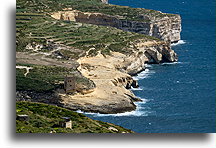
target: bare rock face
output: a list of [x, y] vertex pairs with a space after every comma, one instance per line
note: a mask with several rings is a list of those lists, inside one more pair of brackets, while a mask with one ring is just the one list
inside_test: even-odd
[[142, 52], [143, 50], [143, 52], [146, 56], [147, 58], [148, 56], [148, 62], [146, 63], [155, 63], [170, 62], [174, 62], [178, 60], [177, 55], [170, 47], [170, 44], [167, 42], [159, 42], [159, 45], [157, 42], [156, 44], [152, 44], [152, 46], [148, 46], [144, 45], [144, 44], [139, 47]]
[[148, 59], [144, 54], [143, 52], [139, 52], [134, 54], [133, 54], [130, 56], [124, 59], [126, 60], [123, 61], [124, 65], [123, 63], [124, 66], [121, 69], [127, 73], [131, 75], [134, 75], [141, 71], [145, 69], [145, 64], [147, 60], [148, 62]]
[[159, 38], [163, 40], [172, 42], [176, 42], [180, 40], [181, 24], [181, 17], [178, 15], [173, 15], [175, 16], [165, 17], [155, 21], [154, 23], [154, 20], [152, 24], [154, 24], [153, 27], [152, 32], [149, 32], [149, 35], [152, 34], [152, 36]]
[[170, 47], [170, 44], [167, 42], [162, 41], [158, 41], [144, 42], [141, 41], [135, 45], [138, 50], [138, 51], [125, 58], [123, 62], [123, 65], [120, 69], [126, 73], [131, 74], [129, 75], [134, 75], [141, 71], [145, 69], [145, 63], [155, 63], [170, 62], [174, 62], [178, 60], [177, 55]]
[[[181, 24], [181, 18], [178, 14], [174, 15], [175, 14], [160, 17], [148, 16], [144, 14], [140, 16], [143, 20], [144, 21], [135, 21], [122, 19], [122, 17], [120, 16], [113, 16], [101, 13], [95, 13], [83, 12], [76, 10], [71, 10], [69, 11], [62, 11], [56, 12], [51, 15], [53, 18], [58, 19], [73, 21], [84, 23], [94, 24], [97, 25], [110, 26], [127, 31], [134, 32], [151, 36], [170, 42], [176, 42], [180, 40]], [[161, 12], [157, 12], [162, 14], [164, 14]]]
[[[131, 21], [126, 20], [120, 21], [117, 28], [127, 31], [135, 32], [137, 33], [144, 34], [155, 37], [161, 39], [165, 41], [174, 42], [176, 42], [180, 40], [181, 24], [181, 19], [179, 15], [172, 15], [174, 16], [169, 16], [158, 18], [143, 17], [143, 22]], [[148, 21], [144, 20], [147, 18]]]

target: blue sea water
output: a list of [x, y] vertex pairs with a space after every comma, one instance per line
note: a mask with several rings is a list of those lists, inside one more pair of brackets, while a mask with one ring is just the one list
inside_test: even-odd
[[109, 3], [114, 4], [128, 6], [137, 8], [138, 7], [157, 10], [168, 13], [180, 14], [182, 18], [182, 31], [181, 36], [183, 44], [178, 44], [172, 47], [175, 50], [179, 57], [179, 62], [171, 64], [148, 65], [147, 70], [139, 74], [135, 79], [139, 79], [140, 88], [133, 90], [134, 94], [145, 101], [142, 103], [137, 103], [138, 107], [136, 111], [116, 115], [86, 114], [86, 115], [94, 119], [109, 122], [131, 129], [136, 132], [141, 133], [208, 133], [216, 132], [215, 107], [215, 48], [215, 7], [216, 5], [214, 0], [177, 0], [173, 1], [167, 0], [109, 0]]

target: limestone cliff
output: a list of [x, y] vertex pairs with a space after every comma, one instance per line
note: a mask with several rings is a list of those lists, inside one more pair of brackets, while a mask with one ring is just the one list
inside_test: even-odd
[[[28, 64], [47, 65], [47, 73], [38, 69], [30, 72], [37, 72], [38, 81], [34, 85], [30, 85], [31, 90], [54, 90], [58, 88], [57, 94], [49, 95], [51, 94], [44, 95], [37, 93], [26, 92], [27, 89], [25, 81], [20, 81], [20, 90], [17, 94], [20, 100], [32, 98], [38, 101], [46, 102], [50, 100], [54, 103], [70, 109], [77, 110], [105, 113], [117, 113], [131, 111], [136, 108], [134, 101], [141, 101], [128, 89], [132, 87], [138, 87], [137, 81], [133, 80], [132, 76], [145, 69], [145, 63], [152, 63], [173, 62], [177, 60], [177, 55], [170, 47], [170, 43], [180, 40], [181, 23], [181, 19], [179, 15], [162, 13], [162, 12], [152, 10], [135, 8], [106, 4], [107, 0], [92, 0], [88, 2], [86, 0], [56, 1], [52, 4], [48, 1], [44, 0], [43, 5], [38, 1], [32, 1], [22, 0], [18, 1], [16, 21], [17, 25], [16, 42], [19, 53], [17, 53], [17, 61], [21, 64]], [[55, 76], [60, 76], [60, 73], [53, 74], [60, 71], [54, 68], [54, 72], [49, 70], [51, 66], [67, 67], [71, 69], [70, 73], [79, 70], [82, 74], [79, 80], [80, 85], [75, 85], [78, 89], [72, 94], [66, 94], [63, 90], [60, 80], [63, 81], [63, 77], [58, 77], [59, 81], [55, 81]], [[18, 78], [22, 79], [25, 75], [21, 69]], [[47, 80], [50, 80], [50, 87], [46, 88]], [[36, 79], [28, 79], [29, 84]], [[64, 73], [70, 72], [66, 70], [61, 72]], [[89, 79], [93, 81], [84, 81]]]
[[60, 94], [63, 106], [74, 110], [80, 110], [89, 112], [110, 113], [119, 113], [134, 110], [136, 107], [134, 103], [136, 101], [141, 101], [140, 99], [135, 97], [133, 93], [128, 88], [134, 87], [138, 87], [137, 81], [133, 80], [132, 76], [145, 68], [144, 63], [154, 62], [159, 63], [163, 61], [163, 60], [172, 62], [177, 60], [176, 54], [170, 48], [168, 43], [163, 41], [143, 41], [141, 40], [135, 44], [134, 51], [132, 54], [128, 55], [116, 52], [112, 52], [111, 55], [104, 56], [99, 52], [97, 56], [91, 57], [83, 57], [78, 60], [78, 62], [80, 65], [78, 69], [82, 74], [84, 76], [92, 80], [96, 84], [96, 88], [91, 92], [87, 94], [78, 94], [72, 95]]
[[134, 20], [130, 20], [124, 19], [124, 17], [123, 16], [115, 15], [109, 15], [101, 13], [97, 13], [83, 12], [76, 10], [68, 10], [68, 9], [64, 11], [60, 11], [52, 13], [51, 16], [56, 19], [68, 20], [73, 21], [98, 25], [110, 26], [127, 31], [135, 32], [137, 33], [144, 34], [155, 37], [161, 39], [165, 41], [174, 42], [176, 42], [180, 40], [181, 25], [181, 19], [179, 15], [165, 15], [161, 12], [156, 12], [162, 15], [160, 17], [152, 15], [147, 14], [143, 14], [139, 16], [140, 20], [138, 21]]
[[135, 47], [138, 51], [133, 54], [132, 54], [124, 59], [124, 66], [120, 68], [123, 70], [125, 70], [125, 72], [131, 75], [135, 75], [136, 74], [144, 69], [144, 64], [147, 63], [155, 63], [170, 62], [174, 62], [178, 60], [177, 55], [170, 47], [170, 45], [168, 42], [160, 41], [149, 41], [145, 42], [139, 41], [135, 46]]

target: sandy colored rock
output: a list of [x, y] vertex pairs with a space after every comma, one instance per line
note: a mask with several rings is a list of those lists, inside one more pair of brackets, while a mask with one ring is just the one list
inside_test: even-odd
[[116, 64], [121, 63], [124, 59], [125, 55], [118, 53], [114, 53], [110, 56], [104, 57], [101, 53], [94, 57], [84, 57], [79, 59], [78, 61], [80, 65], [78, 69], [84, 76], [92, 80], [96, 85], [96, 87], [93, 92], [87, 94], [81, 95], [83, 94], [70, 95], [60, 94], [63, 101], [64, 106], [73, 109], [78, 109], [86, 111], [105, 113], [116, 113], [134, 110], [136, 107], [133, 102], [138, 99], [134, 95], [130, 90], [126, 89], [127, 83], [132, 83], [133, 81], [130, 75], [127, 74], [116, 69]]
[[63, 106], [75, 110], [80, 110], [89, 112], [110, 113], [118, 113], [135, 110], [136, 108], [134, 101], [142, 101], [134, 95], [129, 89], [131, 86], [138, 87], [137, 81], [133, 80], [132, 76], [145, 69], [145, 65], [143, 64], [153, 61], [157, 63], [163, 62], [165, 60], [172, 62], [177, 60], [175, 52], [171, 50], [167, 42], [159, 41], [145, 42], [147, 41], [139, 41], [141, 42], [136, 44], [136, 51], [129, 55], [124, 54], [116, 52], [111, 52], [111, 55], [104, 56], [99, 52], [96, 56], [92, 57], [84, 56], [76, 61], [81, 65], [77, 68], [83, 75], [91, 80], [95, 83], [96, 87], [92, 92], [84, 94], [79, 93], [72, 95], [60, 94]]

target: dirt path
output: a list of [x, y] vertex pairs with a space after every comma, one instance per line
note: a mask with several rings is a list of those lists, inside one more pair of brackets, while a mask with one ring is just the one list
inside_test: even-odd
[[16, 52], [16, 63], [29, 64], [43, 65], [48, 66], [58, 66], [70, 68], [74, 68], [78, 67], [79, 64], [74, 60], [61, 61], [59, 60], [46, 57], [46, 55], [38, 53], [36, 54], [32, 54], [25, 52]]
[[33, 67], [21, 66], [16, 66], [17, 69], [26, 69], [26, 73], [24, 74], [25, 78], [29, 72], [30, 69], [33, 69]]

